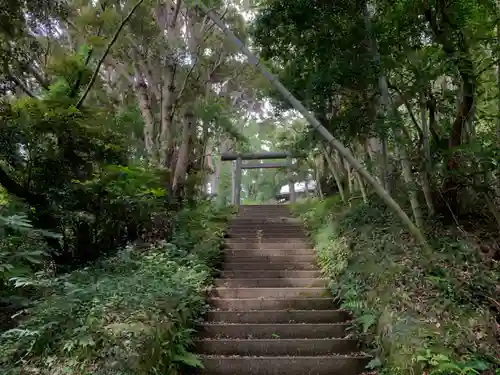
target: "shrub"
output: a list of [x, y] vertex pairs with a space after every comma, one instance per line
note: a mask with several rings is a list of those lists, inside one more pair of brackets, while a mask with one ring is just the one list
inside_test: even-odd
[[74, 268], [85, 264], [139, 239], [148, 240], [168, 237], [170, 227], [168, 222], [161, 220], [157, 223], [157, 218], [164, 218], [175, 213], [166, 211], [165, 198], [165, 191], [161, 186], [161, 177], [159, 172], [138, 167], [129, 167], [112, 165], [104, 168], [91, 179], [79, 181], [73, 181], [73, 186], [63, 204], [64, 210], [61, 215], [61, 231], [64, 235], [62, 248], [59, 255], [54, 256], [56, 263]]
[[44, 262], [47, 258], [48, 252], [48, 248], [43, 236], [55, 236], [50, 233], [34, 229], [25, 214], [9, 214], [5, 216], [0, 216], [0, 332], [14, 325], [14, 320], [11, 316], [27, 302], [22, 293], [14, 288], [15, 284], [13, 280], [24, 277], [29, 277], [42, 268]]

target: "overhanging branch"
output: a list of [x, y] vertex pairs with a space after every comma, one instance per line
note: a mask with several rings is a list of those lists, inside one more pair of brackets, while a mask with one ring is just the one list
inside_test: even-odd
[[108, 44], [106, 49], [98, 62], [90, 81], [87, 86], [84, 92], [76, 104], [76, 108], [80, 108], [90, 91], [97, 78], [101, 66], [104, 61], [109, 53], [113, 45], [117, 41], [118, 37], [125, 25], [131, 17], [137, 8], [141, 5], [144, 0], [139, 0], [134, 6], [127, 16], [123, 20], [111, 40]]

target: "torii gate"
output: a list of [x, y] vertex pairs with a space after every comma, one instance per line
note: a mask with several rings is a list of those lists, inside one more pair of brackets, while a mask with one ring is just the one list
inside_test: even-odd
[[[260, 153], [250, 153], [246, 154], [230, 153], [222, 153], [221, 158], [222, 161], [233, 161], [232, 176], [232, 204], [238, 206], [240, 205], [241, 189], [241, 183], [242, 169], [276, 168], [280, 168], [284, 167], [288, 168], [288, 175], [290, 196], [289, 201], [293, 203], [296, 199], [293, 177], [293, 154], [286, 152], [264, 152]], [[274, 162], [266, 163], [243, 163], [243, 161], [252, 160], [268, 160], [270, 159], [286, 159], [286, 161], [278, 163]]]

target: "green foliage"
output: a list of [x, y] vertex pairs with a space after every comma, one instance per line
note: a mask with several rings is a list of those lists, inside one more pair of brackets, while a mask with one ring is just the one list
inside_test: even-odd
[[11, 281], [19, 277], [27, 277], [32, 276], [34, 272], [44, 261], [48, 255], [48, 247], [44, 240], [44, 236], [55, 236], [48, 232], [34, 229], [26, 215], [22, 214], [15, 214], [17, 215], [0, 216], [0, 298], [5, 296], [12, 286]]
[[435, 251], [430, 259], [425, 259], [418, 248], [399, 222], [383, 205], [375, 200], [368, 204], [357, 202], [350, 208], [342, 207], [337, 196], [321, 201], [310, 200], [296, 206], [294, 211], [303, 218], [315, 241], [319, 260], [325, 272], [332, 280], [331, 284], [332, 292], [344, 301], [342, 307], [354, 311], [360, 332], [372, 334], [373, 342], [367, 343], [374, 356], [371, 367], [381, 369], [381, 374], [396, 375], [428, 371], [433, 374], [477, 374], [486, 366], [490, 369], [500, 366], [497, 360], [500, 350], [496, 336], [495, 316], [490, 304], [491, 299], [497, 300], [498, 271], [497, 266], [483, 262], [477, 249], [471, 244], [457, 238], [435, 222], [431, 223], [433, 229], [429, 232]]
[[486, 361], [476, 360], [457, 363], [445, 355], [433, 353], [428, 349], [416, 356], [416, 362], [422, 364], [426, 369], [430, 370], [429, 375], [468, 375], [479, 374], [486, 370], [490, 369], [490, 365]]
[[[303, 101], [304, 105], [319, 117], [323, 124], [337, 136], [342, 137], [371, 130], [372, 110], [366, 101], [376, 80], [371, 53], [361, 41], [367, 38], [362, 16], [364, 2], [353, 2], [348, 0], [336, 1], [333, 5], [318, 1], [308, 1], [304, 0], [288, 2], [270, 0], [261, 1], [262, 5], [252, 29], [257, 44], [262, 50], [262, 57], [275, 65], [281, 81], [291, 92]], [[348, 97], [336, 119], [327, 119], [327, 113], [331, 112], [332, 98], [338, 94]], [[346, 93], [364, 90], [364, 95], [350, 95]], [[281, 107], [285, 106], [283, 98], [278, 98], [278, 102]]]
[[164, 238], [168, 236], [170, 225], [165, 218], [165, 189], [161, 187], [161, 180], [162, 174], [156, 171], [139, 167], [110, 165], [104, 168], [99, 174], [95, 174], [92, 179], [81, 181], [73, 181], [74, 194], [81, 198], [72, 205], [68, 205], [68, 211], [63, 218], [66, 236], [66, 240], [70, 246], [73, 244], [72, 261], [78, 265], [78, 258], [79, 250], [83, 248], [87, 249], [81, 261], [96, 259], [101, 255], [126, 244], [127, 242], [139, 239], [148, 240]]
[[197, 209], [182, 211], [175, 219], [176, 223], [171, 242], [162, 242], [144, 253], [133, 247], [126, 248], [114, 256], [55, 279], [44, 278], [26, 279], [26, 284], [44, 291], [45, 297], [39, 299], [34, 306], [25, 312], [19, 325], [0, 336], [0, 370], [2, 374], [95, 374], [179, 374], [183, 367], [201, 365], [190, 351], [194, 324], [205, 307], [204, 289], [207, 285], [222, 242], [227, 213], [215, 210], [211, 204], [201, 202]]
[[[157, 223], [155, 228], [154, 220], [159, 214], [165, 215], [165, 193], [162, 180], [164, 176], [157, 171], [134, 166], [125, 166], [128, 161], [128, 148], [122, 132], [128, 117], [99, 110], [77, 110], [72, 104], [68, 94], [78, 78], [73, 75], [81, 69], [82, 55], [69, 58], [57, 66], [59, 77], [51, 87], [43, 99], [25, 97], [9, 103], [3, 103], [0, 115], [4, 125], [0, 140], [3, 147], [0, 152], [0, 168], [4, 168], [5, 173], [0, 181], [12, 195], [22, 199], [31, 207], [30, 217], [37, 228], [43, 228], [62, 234], [61, 244], [51, 242], [53, 258], [59, 265], [72, 267], [84, 264], [140, 238], [165, 237], [169, 227], [168, 223]], [[72, 67], [68, 61], [73, 61], [76, 65]]]

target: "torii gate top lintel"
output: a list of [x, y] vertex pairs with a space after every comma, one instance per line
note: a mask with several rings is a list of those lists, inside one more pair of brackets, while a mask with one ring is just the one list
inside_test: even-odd
[[233, 161], [238, 159], [245, 160], [260, 160], [279, 159], [283, 159], [292, 158], [298, 156], [293, 154], [289, 152], [262, 152], [258, 153], [245, 153], [241, 154], [237, 153], [221, 153], [221, 161]]
[[[233, 161], [232, 186], [232, 205], [240, 206], [241, 182], [242, 169], [275, 168], [288, 168], [289, 191], [290, 196], [289, 197], [290, 202], [295, 202], [295, 194], [293, 176], [293, 158], [300, 156], [289, 152], [262, 152], [258, 153], [221, 153], [221, 161]], [[243, 160], [268, 160], [271, 159], [287, 159], [287, 161], [282, 163], [242, 163]]]

